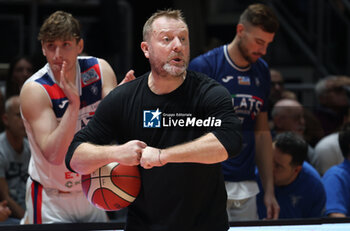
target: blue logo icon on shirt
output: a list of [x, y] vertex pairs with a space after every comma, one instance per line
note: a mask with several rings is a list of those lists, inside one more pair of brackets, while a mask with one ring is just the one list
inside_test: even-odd
[[143, 127], [146, 128], [160, 128], [161, 126], [161, 110], [160, 112], [158, 107], [157, 110], [144, 110], [143, 113]]

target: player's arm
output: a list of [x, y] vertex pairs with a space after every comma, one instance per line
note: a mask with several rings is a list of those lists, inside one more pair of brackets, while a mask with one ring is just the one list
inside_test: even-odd
[[7, 206], [7, 201], [0, 201], [0, 222], [7, 220], [7, 218], [11, 215], [11, 211], [10, 210]]
[[117, 79], [115, 74], [113, 70], [109, 64], [103, 59], [99, 59], [100, 67], [101, 65], [101, 70], [103, 78], [102, 83], [102, 96], [103, 98], [112, 90], [117, 86]]
[[7, 202], [7, 204], [10, 209], [12, 213], [12, 216], [19, 219], [23, 217], [25, 212], [23, 208], [9, 195], [9, 191], [7, 182], [5, 178], [1, 177], [0, 178], [0, 201], [6, 200]]
[[86, 142], [80, 144], [74, 151], [74, 153], [70, 161], [70, 166], [72, 170], [81, 174], [88, 174], [92, 172], [98, 168], [112, 162], [117, 162], [124, 165], [132, 166], [139, 165], [142, 151], [142, 149], [147, 146], [143, 141], [133, 140], [121, 145], [97, 145]]
[[32, 81], [31, 83], [25, 84], [22, 89], [20, 94], [21, 108], [22, 115], [29, 124], [34, 136], [36, 142], [40, 148], [46, 160], [53, 164], [59, 164], [63, 162], [65, 155], [70, 143], [73, 139], [76, 127], [76, 119], [78, 116], [80, 102], [74, 101], [70, 101], [66, 111], [61, 119], [60, 123], [58, 123], [49, 98], [44, 89], [38, 84]]
[[164, 149], [160, 149], [152, 147], [147, 147], [143, 150], [140, 165], [145, 168], [151, 168], [157, 166], [162, 166], [168, 163], [182, 163], [189, 162], [194, 163], [211, 164], [221, 162], [227, 159], [229, 155], [225, 148], [213, 133], [209, 133], [193, 141], [183, 144], [178, 145]]
[[342, 213], [332, 213], [328, 214], [328, 217], [337, 218], [347, 217], [346, 216], [346, 215]]
[[137, 78], [135, 77], [134, 73], [134, 70], [130, 69], [132, 70], [129, 70], [126, 74], [124, 78], [118, 85], [119, 86], [125, 83], [133, 80]]
[[255, 128], [254, 132], [255, 136], [256, 150], [256, 162], [264, 191], [264, 202], [267, 209], [267, 219], [277, 219], [279, 214], [280, 209], [274, 194], [273, 171], [273, 162], [272, 141], [271, 134], [269, 129], [267, 112], [260, 112], [256, 118]]

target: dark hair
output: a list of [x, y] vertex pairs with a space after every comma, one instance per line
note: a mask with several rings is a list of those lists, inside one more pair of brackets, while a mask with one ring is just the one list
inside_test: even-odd
[[339, 132], [339, 136], [338, 139], [340, 147], [341, 150], [344, 157], [344, 158], [348, 158], [350, 149], [350, 122], [344, 124]]
[[252, 24], [253, 26], [257, 26], [261, 28], [262, 30], [266, 32], [273, 33], [277, 32], [277, 31], [279, 27], [279, 23], [277, 18], [274, 12], [267, 6], [263, 4], [251, 4], [253, 5], [249, 5], [247, 9], [242, 13], [238, 22], [243, 24], [247, 22]]
[[278, 134], [275, 138], [275, 147], [279, 149], [283, 153], [291, 155], [292, 157], [291, 165], [302, 165], [305, 160], [306, 160], [307, 156], [308, 149], [308, 145], [304, 139], [300, 136], [292, 132], [285, 132]]
[[6, 93], [5, 98], [7, 99], [12, 96], [15, 95], [19, 95], [20, 91], [20, 88], [16, 85], [18, 84], [14, 83], [13, 76], [14, 69], [18, 62], [22, 60], [24, 60], [31, 64], [34, 69], [34, 64], [32, 59], [31, 57], [26, 55], [21, 55], [23, 56], [18, 56], [13, 59], [10, 63], [7, 77], [6, 82]]

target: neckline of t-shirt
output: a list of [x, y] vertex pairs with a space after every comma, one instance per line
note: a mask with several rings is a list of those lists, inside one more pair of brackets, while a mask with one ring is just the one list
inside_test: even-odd
[[164, 97], [165, 96], [171, 96], [177, 94], [182, 90], [180, 89], [183, 89], [185, 84], [186, 84], [188, 80], [187, 81], [188, 77], [188, 69], [186, 72], [186, 76], [184, 80], [180, 86], [171, 92], [169, 93], [164, 94], [160, 94], [160, 95], [153, 92], [150, 88], [148, 84], [148, 79], [150, 75], [150, 72], [146, 73], [146, 77], [145, 79], [148, 91], [153, 95], [158, 96]]

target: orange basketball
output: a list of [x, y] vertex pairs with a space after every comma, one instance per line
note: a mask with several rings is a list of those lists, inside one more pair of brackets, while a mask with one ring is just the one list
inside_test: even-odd
[[88, 200], [95, 206], [100, 209], [108, 211], [114, 211], [119, 210], [126, 207], [135, 200], [140, 190], [141, 182], [139, 170], [137, 166], [125, 166], [120, 164], [116, 162], [112, 162], [96, 170], [92, 174], [82, 176], [82, 185], [83, 191]]

